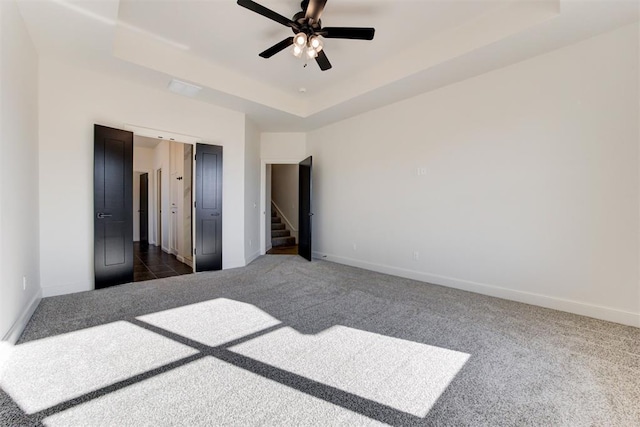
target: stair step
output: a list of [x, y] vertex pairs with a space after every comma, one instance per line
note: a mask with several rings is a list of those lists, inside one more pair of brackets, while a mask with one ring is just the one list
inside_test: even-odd
[[295, 237], [291, 236], [287, 237], [280, 237], [272, 238], [272, 247], [293, 246], [295, 245]]
[[285, 224], [283, 223], [272, 223], [271, 228], [271, 230], [284, 230], [285, 228]]
[[272, 238], [279, 237], [286, 237], [290, 236], [290, 231], [285, 229], [279, 230], [273, 230], [272, 228], [271, 234]]
[[273, 217], [271, 218], [271, 222], [272, 224], [276, 223], [280, 223], [281, 221], [282, 220], [278, 217]]

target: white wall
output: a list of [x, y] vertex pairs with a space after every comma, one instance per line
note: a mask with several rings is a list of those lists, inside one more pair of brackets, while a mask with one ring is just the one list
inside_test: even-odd
[[263, 161], [267, 163], [277, 163], [286, 160], [298, 162], [305, 158], [306, 150], [306, 141], [307, 135], [304, 133], [269, 133], [265, 132], [260, 135], [260, 156]]
[[592, 39], [311, 132], [308, 136], [309, 153], [314, 156], [314, 248], [317, 256], [327, 255], [327, 259], [431, 282], [640, 326], [639, 229], [638, 25], [632, 25]]
[[[237, 195], [244, 193], [244, 114], [228, 110], [163, 91], [157, 90], [99, 73], [49, 59], [42, 59], [39, 72], [40, 154], [40, 208], [41, 276], [44, 295], [51, 295], [93, 289], [93, 177], [93, 123], [122, 128], [127, 124], [148, 128], [165, 130], [181, 134], [196, 135], [206, 142], [223, 146], [224, 154], [223, 179], [223, 268], [244, 266], [244, 198]], [[169, 196], [168, 187], [163, 195]], [[170, 172], [167, 166], [163, 173]]]
[[134, 145], [133, 164], [133, 169], [136, 171], [147, 172], [153, 168], [155, 155], [154, 148], [142, 147]]
[[294, 164], [273, 164], [271, 170], [272, 170], [271, 187], [271, 199], [280, 211], [289, 230], [298, 242], [298, 222], [299, 200], [298, 188], [299, 172], [299, 166]]
[[245, 190], [244, 194], [245, 212], [245, 232], [244, 236], [245, 244], [245, 257], [246, 263], [249, 263], [260, 255], [260, 196], [260, 134], [257, 128], [250, 120], [246, 120], [245, 125]]
[[[0, 338], [13, 342], [17, 339], [40, 299], [39, 233], [38, 182], [38, 57], [15, 2], [3, 0], [0, 4], [0, 86], [1, 108], [0, 133]], [[23, 290], [23, 277], [26, 277], [26, 289]], [[64, 237], [69, 240], [70, 235]]]

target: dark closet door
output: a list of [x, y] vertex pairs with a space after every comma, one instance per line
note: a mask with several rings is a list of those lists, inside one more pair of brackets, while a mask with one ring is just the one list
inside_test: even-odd
[[95, 288], [97, 289], [133, 281], [133, 133], [121, 130], [95, 125], [94, 130], [94, 252]]
[[222, 270], [222, 147], [197, 143], [196, 148], [195, 211], [196, 223], [196, 234], [195, 249], [196, 271]]
[[148, 227], [149, 229], [148, 220], [148, 173], [140, 174], [140, 189], [139, 193], [140, 197], [139, 204], [140, 208], [139, 212], [140, 236], [140, 243], [143, 245], [148, 245]]
[[299, 163], [299, 243], [298, 254], [311, 262], [312, 257], [312, 216], [313, 216], [311, 203], [312, 197], [312, 158], [311, 156]]

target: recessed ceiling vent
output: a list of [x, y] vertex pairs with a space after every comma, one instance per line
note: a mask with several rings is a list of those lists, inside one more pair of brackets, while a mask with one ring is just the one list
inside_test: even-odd
[[190, 97], [195, 97], [202, 89], [202, 87], [185, 82], [176, 79], [172, 79], [168, 86], [168, 89], [173, 92], [182, 95]]

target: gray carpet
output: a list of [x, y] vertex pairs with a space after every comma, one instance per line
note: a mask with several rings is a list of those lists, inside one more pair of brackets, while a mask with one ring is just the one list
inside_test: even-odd
[[640, 426], [640, 329], [319, 261], [308, 262], [294, 256], [269, 256], [260, 258], [245, 268], [169, 278], [42, 300], [0, 377], [0, 425], [95, 426], [180, 425], [327, 425], [586, 426]]

